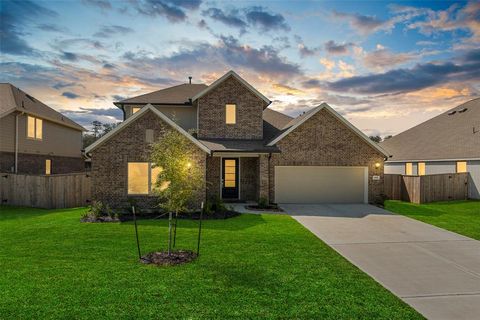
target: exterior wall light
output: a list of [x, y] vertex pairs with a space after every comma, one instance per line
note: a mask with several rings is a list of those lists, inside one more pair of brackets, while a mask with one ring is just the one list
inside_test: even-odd
[[188, 162], [187, 164], [187, 168], [191, 168], [192, 165], [191, 162]]
[[380, 168], [381, 164], [378, 162], [376, 163], [375, 164], [375, 168], [378, 168], [376, 169]]

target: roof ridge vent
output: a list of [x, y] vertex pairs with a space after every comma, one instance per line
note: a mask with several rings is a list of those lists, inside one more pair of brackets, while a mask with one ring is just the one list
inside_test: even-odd
[[458, 111], [459, 113], [463, 113], [467, 111], [468, 109], [469, 108], [464, 108]]
[[448, 115], [453, 115], [457, 112], [454, 110], [449, 112], [448, 111]]

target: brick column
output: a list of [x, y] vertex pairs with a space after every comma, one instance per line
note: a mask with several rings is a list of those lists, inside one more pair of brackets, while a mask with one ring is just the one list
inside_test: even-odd
[[269, 175], [268, 177], [269, 160], [268, 155], [260, 155], [259, 160], [259, 198], [265, 198], [269, 201]]

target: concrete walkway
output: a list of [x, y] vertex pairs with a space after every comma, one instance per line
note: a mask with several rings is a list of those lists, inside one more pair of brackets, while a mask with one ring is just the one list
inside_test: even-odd
[[286, 212], [351, 262], [429, 319], [480, 319], [480, 242], [403, 216], [393, 214], [385, 210], [365, 204], [309, 205], [300, 205], [286, 204], [281, 206]]

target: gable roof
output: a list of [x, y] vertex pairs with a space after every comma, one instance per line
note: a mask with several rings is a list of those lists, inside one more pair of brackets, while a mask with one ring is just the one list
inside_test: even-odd
[[187, 105], [191, 103], [192, 97], [206, 88], [208, 86], [204, 84], [183, 84], [159, 90], [141, 95], [123, 100], [118, 102], [113, 103], [118, 107], [124, 104], [145, 104], [149, 103], [154, 104], [183, 104]]
[[364, 140], [368, 144], [376, 150], [384, 155], [388, 157], [388, 152], [382, 148], [349, 122], [326, 103], [324, 102], [316, 107], [293, 119], [283, 128], [282, 133], [272, 140], [267, 146], [273, 146], [285, 137], [290, 133], [309, 119], [321, 110], [326, 110], [343, 123], [358, 136]]
[[86, 129], [67, 117], [41, 102], [25, 92], [9, 83], [0, 83], [0, 118], [5, 116], [15, 111], [22, 112], [60, 124], [81, 131], [86, 131]]
[[480, 97], [460, 105], [403, 132], [381, 143], [381, 146], [389, 151], [393, 155], [388, 161], [417, 160], [433, 160], [450, 159], [454, 160], [471, 159], [480, 159]]
[[253, 93], [258, 97], [261, 99], [268, 105], [272, 102], [262, 94], [251, 85], [232, 70], [230, 70], [224, 75], [220, 78], [213, 82], [213, 83], [203, 90], [195, 95], [192, 99], [193, 102], [206, 94], [215, 88], [224, 81], [230, 77], [233, 77], [241, 83], [246, 87]]
[[191, 135], [169, 118], [163, 113], [159, 110], [151, 105], [152, 104], [148, 104], [145, 106], [126, 120], [118, 125], [117, 127], [93, 143], [85, 149], [85, 152], [88, 153], [92, 151], [102, 144], [107, 141], [143, 115], [145, 113], [150, 110], [156, 115], [172, 127], [181, 133], [185, 136], [202, 150], [209, 154], [211, 153], [210, 149], [209, 149], [203, 144], [198, 140]]

